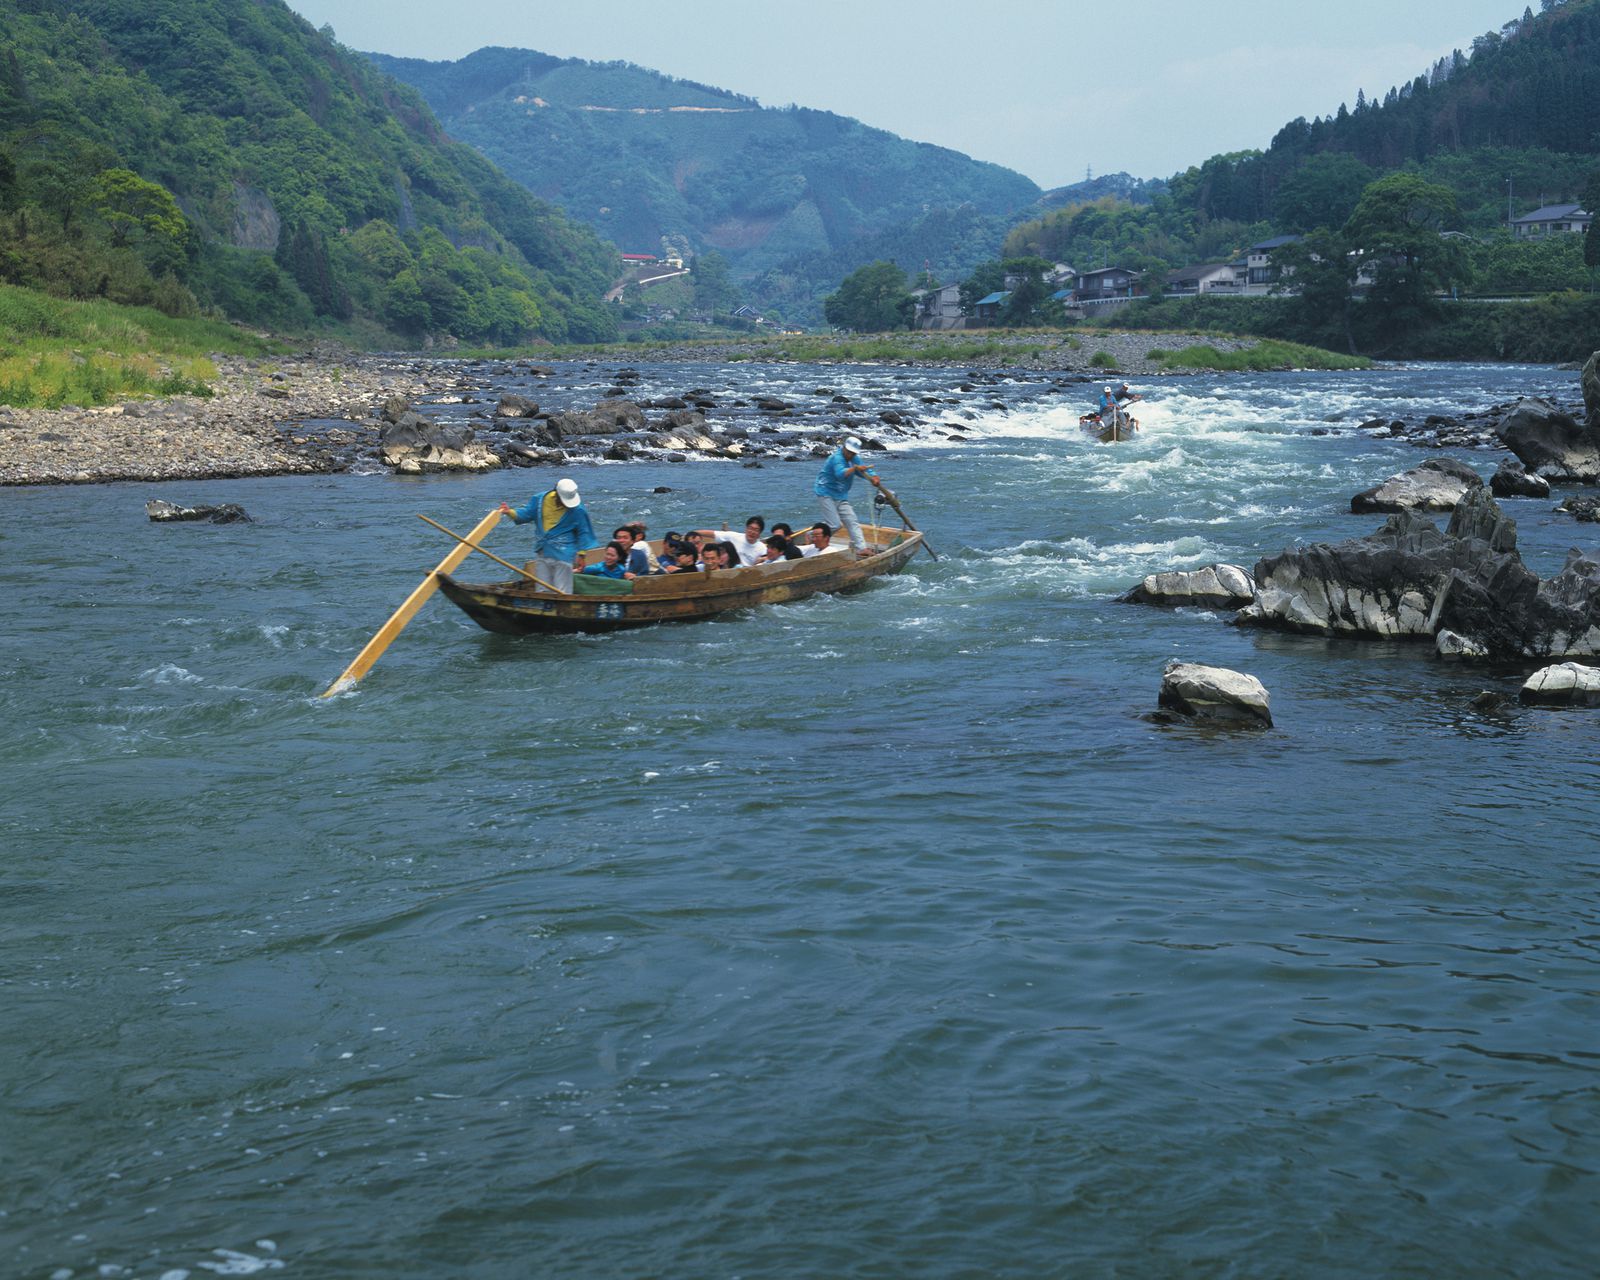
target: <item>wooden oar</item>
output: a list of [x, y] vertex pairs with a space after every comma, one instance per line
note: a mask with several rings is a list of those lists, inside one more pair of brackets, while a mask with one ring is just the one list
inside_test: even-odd
[[477, 551], [494, 561], [542, 587], [557, 594], [569, 594], [550, 584], [533, 574], [501, 558], [474, 542], [453, 532], [444, 526], [424, 515], [419, 514], [418, 518], [451, 537], [469, 549]]
[[[371, 639], [347, 668], [320, 696], [327, 697], [344, 691], [360, 680], [420, 609], [437, 588], [439, 575], [455, 569], [468, 555], [471, 547], [470, 543], [455, 549], [426, 577]], [[480, 539], [493, 529], [503, 513], [496, 507], [487, 514], [472, 531], [472, 539]]]
[[[878, 491], [895, 512], [900, 516], [906, 527], [914, 531], [920, 532], [903, 510], [892, 491], [882, 484], [881, 480], [871, 477]], [[922, 545], [929, 555], [937, 561], [939, 556], [923, 537]]]

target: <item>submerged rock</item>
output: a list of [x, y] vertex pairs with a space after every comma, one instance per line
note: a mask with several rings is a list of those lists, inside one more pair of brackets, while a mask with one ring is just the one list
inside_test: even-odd
[[1165, 666], [1158, 700], [1160, 706], [1196, 720], [1222, 724], [1263, 728], [1272, 726], [1268, 692], [1256, 677], [1227, 669], [1173, 660]]
[[192, 507], [178, 505], [159, 499], [147, 501], [146, 507], [147, 517], [153, 522], [169, 522], [202, 521], [218, 523], [253, 522], [241, 506], [234, 504], [205, 505]]
[[1237, 610], [1255, 600], [1255, 585], [1248, 571], [1236, 565], [1216, 564], [1191, 571], [1173, 571], [1149, 575], [1122, 597], [1125, 602], [1172, 606], [1192, 606]]
[[1427, 460], [1415, 468], [1390, 478], [1382, 484], [1354, 495], [1351, 500], [1351, 512], [1358, 514], [1407, 510], [1452, 511], [1469, 490], [1483, 486], [1482, 479], [1473, 468], [1452, 458], [1441, 457]]
[[1572, 662], [1568, 662], [1545, 667], [1533, 673], [1524, 683], [1519, 693], [1520, 700], [1525, 704], [1547, 706], [1600, 706], [1600, 668]]

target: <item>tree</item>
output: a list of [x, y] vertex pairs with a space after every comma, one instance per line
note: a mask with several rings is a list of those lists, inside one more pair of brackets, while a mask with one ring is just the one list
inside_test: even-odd
[[838, 291], [824, 299], [824, 314], [830, 325], [858, 332], [881, 332], [910, 327], [915, 304], [910, 292], [905, 272], [893, 262], [877, 261], [860, 268], [844, 279]]
[[1332, 228], [1342, 226], [1354, 210], [1365, 188], [1376, 176], [1368, 166], [1347, 153], [1329, 152], [1310, 157], [1279, 185], [1273, 204], [1274, 221], [1286, 231], [1307, 232], [1319, 227]]
[[111, 168], [102, 171], [94, 179], [89, 190], [89, 204], [111, 231], [111, 244], [116, 248], [135, 247], [152, 275], [177, 273], [183, 265], [191, 228], [171, 193], [161, 186], [143, 179], [128, 169]]
[[1273, 259], [1281, 274], [1274, 291], [1292, 295], [1291, 310], [1297, 322], [1318, 335], [1339, 333], [1351, 354], [1356, 354], [1356, 343], [1352, 327], [1353, 298], [1352, 293], [1357, 268], [1348, 243], [1340, 233], [1320, 228], [1296, 242], [1283, 246], [1274, 252]]
[[1409, 173], [1395, 173], [1369, 184], [1342, 231], [1351, 247], [1362, 256], [1374, 280], [1367, 298], [1378, 319], [1377, 329], [1391, 336], [1432, 319], [1436, 309], [1435, 295], [1465, 277], [1465, 257], [1458, 243], [1441, 235], [1459, 216], [1453, 191]]
[[1600, 170], [1596, 170], [1589, 178], [1580, 195], [1581, 207], [1593, 216], [1585, 234], [1583, 259], [1585, 265], [1591, 268], [1600, 267]]
[[708, 313], [729, 310], [738, 295], [731, 281], [727, 259], [721, 254], [714, 251], [698, 256], [693, 260], [691, 277], [696, 306]]

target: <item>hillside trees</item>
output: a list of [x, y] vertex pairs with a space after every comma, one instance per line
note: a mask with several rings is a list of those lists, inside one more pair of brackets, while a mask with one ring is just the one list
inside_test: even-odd
[[847, 276], [837, 292], [827, 297], [823, 305], [824, 314], [830, 325], [858, 332], [885, 332], [910, 327], [915, 307], [905, 272], [892, 262], [879, 261], [862, 267]]
[[1382, 319], [1379, 328], [1390, 335], [1420, 326], [1436, 314], [1435, 294], [1463, 280], [1466, 262], [1459, 242], [1439, 234], [1453, 226], [1459, 215], [1454, 194], [1447, 188], [1404, 172], [1373, 181], [1365, 190], [1342, 231], [1352, 249], [1365, 256], [1374, 279], [1367, 301]]

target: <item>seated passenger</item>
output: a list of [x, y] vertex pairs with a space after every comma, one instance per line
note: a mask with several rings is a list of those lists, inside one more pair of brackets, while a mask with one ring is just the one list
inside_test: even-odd
[[715, 544], [720, 550], [722, 555], [722, 568], [731, 569], [746, 567], [742, 558], [742, 554], [736, 544], [723, 540]]
[[762, 535], [765, 527], [764, 517], [756, 515], [747, 520], [743, 534], [737, 534], [728, 530], [695, 530], [710, 538], [726, 542], [734, 547], [738, 565], [753, 565], [760, 559], [763, 549]]
[[614, 530], [613, 536], [615, 543], [623, 548], [623, 563], [626, 570], [634, 576], [645, 576], [653, 572], [648, 548], [639, 544], [633, 526], [620, 526]]
[[606, 545], [602, 560], [584, 567], [581, 572], [587, 575], [596, 575], [613, 579], [634, 579], [637, 575], [627, 570], [624, 565], [625, 550], [619, 542], [613, 541]]
[[802, 558], [802, 553], [787, 536], [775, 533], [765, 539], [763, 562], [798, 559]]
[[773, 535], [779, 535], [788, 540], [793, 541], [794, 537], [792, 526], [784, 522], [775, 522], [770, 528], [768, 532]]
[[803, 557], [812, 557], [820, 554], [837, 553], [840, 549], [831, 545], [832, 529], [826, 522], [818, 521], [809, 530], [809, 545], [800, 548]]
[[708, 572], [724, 568], [722, 543], [706, 542], [700, 550], [700, 560], [699, 567]]
[[698, 570], [697, 553], [692, 545], [684, 541], [674, 540], [664, 550], [662, 558], [662, 572], [668, 574], [683, 572], [693, 572]]

